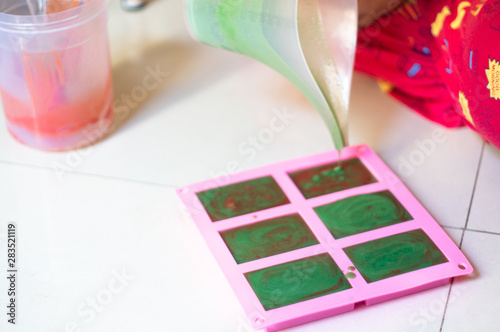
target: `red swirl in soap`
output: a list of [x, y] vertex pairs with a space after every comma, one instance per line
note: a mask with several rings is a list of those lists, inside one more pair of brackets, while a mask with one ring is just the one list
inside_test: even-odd
[[269, 176], [220, 187], [197, 193], [197, 195], [212, 221], [218, 221], [283, 205], [290, 203], [288, 199], [281, 188], [272, 176]]

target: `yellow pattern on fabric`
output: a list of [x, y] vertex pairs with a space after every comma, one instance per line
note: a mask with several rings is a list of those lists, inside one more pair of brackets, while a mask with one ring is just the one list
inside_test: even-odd
[[497, 100], [500, 98], [500, 64], [497, 60], [493, 59], [489, 59], [489, 69], [485, 70], [488, 81], [488, 83], [487, 87], [490, 91], [490, 98]]
[[470, 113], [470, 111], [468, 101], [463, 92], [460, 91], [459, 94], [459, 102], [461, 105], [463, 113], [465, 117], [473, 126], [475, 125]]
[[444, 6], [440, 13], [437, 14], [436, 19], [431, 25], [431, 29], [433, 37], [438, 37], [442, 30], [444, 25], [444, 22], [447, 16], [451, 15], [451, 12], [449, 7], [448, 6]]

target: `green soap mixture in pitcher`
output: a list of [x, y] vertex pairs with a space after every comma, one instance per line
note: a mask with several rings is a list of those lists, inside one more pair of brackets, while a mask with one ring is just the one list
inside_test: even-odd
[[[189, 25], [195, 38], [207, 44], [251, 57], [269, 66], [279, 72], [295, 85], [310, 101], [322, 116], [330, 132], [336, 147], [340, 152], [346, 144], [344, 135], [337, 120], [331, 100], [331, 92], [326, 91], [325, 84], [318, 83], [318, 72], [310, 68], [303, 51], [299, 37], [298, 0], [189, 0], [187, 9]], [[324, 52], [324, 45], [319, 43], [319, 53]], [[315, 18], [315, 23], [320, 18]]]

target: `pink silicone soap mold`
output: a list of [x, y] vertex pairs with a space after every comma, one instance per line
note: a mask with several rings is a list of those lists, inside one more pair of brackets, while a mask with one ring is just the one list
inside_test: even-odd
[[342, 153], [342, 167], [338, 169], [338, 151], [333, 151], [255, 169], [231, 175], [229, 179], [213, 179], [178, 189], [178, 193], [236, 294], [252, 325], [257, 329], [275, 331], [352, 310], [360, 302], [370, 305], [447, 283], [454, 277], [472, 273], [471, 264], [433, 218], [378, 156], [366, 145], [347, 147]]

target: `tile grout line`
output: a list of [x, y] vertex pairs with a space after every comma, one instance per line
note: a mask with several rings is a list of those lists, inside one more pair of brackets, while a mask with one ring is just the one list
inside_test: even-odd
[[[472, 207], [476, 189], [478, 179], [481, 167], [484, 154], [485, 146], [485, 142], [483, 141], [477, 169], [475, 178], [471, 197], [468, 211], [464, 227], [462, 230], [462, 233], [459, 245], [459, 249], [461, 249], [463, 242], [464, 236], [468, 225], [470, 214]], [[455, 279], [456, 278], [452, 278], [449, 288], [447, 296], [446, 302], [440, 327], [439, 332], [442, 332], [449, 302], [451, 292]]]
[[[134, 183], [138, 184], [158, 186], [165, 187], [173, 189], [177, 189], [179, 186], [174, 185], [157, 183], [145, 181], [130, 179], [110, 176], [98, 174], [85, 173], [77, 171], [72, 171], [67, 173], [70, 175], [72, 174], [77, 175], [95, 177], [105, 179], [113, 180], [117, 180]], [[49, 171], [54, 169], [47, 166], [33, 165], [15, 162], [10, 161], [0, 160], [0, 164], [4, 164], [24, 167], [41, 170], [45, 170]]]
[[493, 235], [500, 235], [500, 233], [499, 232], [485, 231], [487, 230], [470, 229], [468, 228], [466, 229], [462, 227], [448, 226], [440, 226], [445, 229], [462, 230], [473, 232], [486, 234]]
[[466, 220], [462, 234], [461, 240], [460, 241], [459, 248], [461, 249], [463, 242], [464, 236], [468, 226], [470, 215], [472, 209], [477, 183], [479, 176], [483, 158], [484, 156], [485, 144], [487, 143], [483, 142], [477, 170], [473, 187], [473, 189], [470, 201], [469, 208], [467, 215]]
[[466, 229], [466, 231], [470, 231], [473, 232], [486, 234], [493, 235], [500, 235], [500, 233], [487, 231], [482, 230], [470, 229]]
[[441, 225], [442, 228], [446, 228], [458, 230], [464, 230], [464, 228], [463, 227], [449, 226]]
[[447, 307], [449, 303], [450, 293], [451, 295], [451, 290], [453, 286], [455, 279], [456, 278], [452, 278], [449, 287], [447, 297], [444, 310], [443, 313], [443, 315], [440, 327], [439, 332], [442, 332], [443, 327], [445, 319], [445, 318], [447, 311]]

